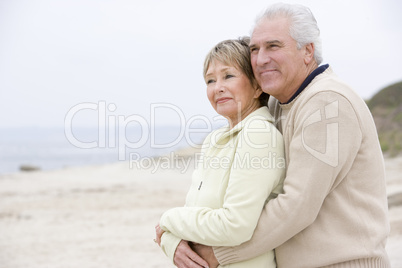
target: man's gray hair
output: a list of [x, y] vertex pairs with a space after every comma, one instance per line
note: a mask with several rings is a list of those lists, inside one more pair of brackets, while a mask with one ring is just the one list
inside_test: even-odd
[[322, 45], [320, 35], [320, 31], [316, 20], [310, 9], [302, 5], [281, 3], [277, 3], [268, 7], [261, 15], [257, 17], [255, 25], [258, 25], [260, 21], [266, 18], [271, 19], [278, 17], [284, 17], [289, 19], [290, 25], [289, 33], [292, 38], [297, 42], [297, 46], [300, 50], [304, 46], [310, 43], [314, 43], [314, 58], [319, 66], [323, 62], [322, 53]]

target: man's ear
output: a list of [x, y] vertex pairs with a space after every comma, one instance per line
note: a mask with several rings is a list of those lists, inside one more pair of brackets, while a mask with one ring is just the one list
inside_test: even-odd
[[315, 48], [313, 43], [310, 43], [305, 46], [304, 63], [307, 65], [309, 65], [314, 58], [314, 54]]

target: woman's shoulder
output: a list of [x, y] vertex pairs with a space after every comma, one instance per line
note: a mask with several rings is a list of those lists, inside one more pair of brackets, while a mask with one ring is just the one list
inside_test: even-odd
[[276, 129], [274, 125], [274, 119], [272, 115], [270, 113], [268, 107], [265, 106], [258, 109], [252, 113], [244, 120], [243, 127], [243, 131], [249, 131], [256, 130], [256, 129], [272, 131], [272, 129]]
[[216, 141], [218, 139], [216, 138], [223, 137], [221, 136], [228, 132], [229, 128], [228, 126], [222, 126], [210, 132], [205, 138], [203, 142], [203, 147], [207, 146], [208, 147], [210, 146], [212, 141]]
[[247, 141], [251, 144], [271, 144], [283, 143], [283, 139], [282, 135], [276, 127], [275, 127], [273, 118], [270, 113], [267, 107], [261, 107], [245, 123], [240, 135], [239, 134], [239, 138]]

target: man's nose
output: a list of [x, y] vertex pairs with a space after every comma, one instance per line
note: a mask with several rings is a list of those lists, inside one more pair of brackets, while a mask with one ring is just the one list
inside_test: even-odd
[[262, 49], [261, 49], [258, 51], [257, 58], [256, 62], [257, 66], [262, 66], [268, 63], [271, 59], [270, 55], [269, 54], [266, 50]]

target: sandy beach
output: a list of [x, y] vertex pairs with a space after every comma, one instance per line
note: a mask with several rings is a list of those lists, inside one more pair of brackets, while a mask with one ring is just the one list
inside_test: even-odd
[[[190, 184], [190, 179], [194, 166], [193, 151], [182, 150], [172, 157], [150, 159], [141, 163], [120, 162], [108, 165], [73, 168], [51, 171], [24, 172], [0, 176], [0, 268], [42, 268], [47, 267], [56, 268], [151, 267], [155, 268], [174, 267], [154, 242], [154, 227], [160, 216], [166, 209], [183, 204], [186, 192]], [[387, 172], [387, 187], [389, 198], [389, 210], [391, 233], [388, 241], [387, 250], [394, 268], [402, 267], [402, 157], [385, 160]]]

